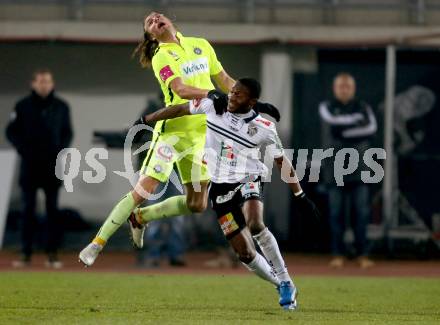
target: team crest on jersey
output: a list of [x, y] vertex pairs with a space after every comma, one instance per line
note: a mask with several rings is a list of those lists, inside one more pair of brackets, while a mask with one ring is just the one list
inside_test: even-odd
[[175, 51], [168, 50], [168, 52], [176, 61], [180, 59], [180, 58], [177, 53], [173, 52]]
[[159, 159], [164, 161], [166, 162], [170, 162], [173, 157], [173, 150], [170, 146], [165, 144], [158, 147], [156, 154]]
[[257, 134], [258, 130], [257, 126], [255, 124], [251, 123], [249, 123], [248, 128], [247, 134], [252, 137], [253, 136], [256, 134]]
[[198, 47], [195, 47], [194, 49], [194, 53], [197, 55], [201, 55], [202, 54], [202, 50]]

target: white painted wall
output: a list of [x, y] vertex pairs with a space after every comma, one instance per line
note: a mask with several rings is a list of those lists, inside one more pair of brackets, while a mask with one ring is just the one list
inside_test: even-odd
[[[261, 100], [265, 102], [270, 102], [279, 108], [282, 118], [277, 125], [277, 130], [285, 148], [290, 148], [290, 140], [292, 137], [293, 128], [292, 121], [293, 106], [292, 97], [292, 73], [291, 54], [285, 51], [265, 51], [261, 58], [261, 77], [262, 93]], [[289, 220], [291, 216], [290, 206], [291, 194], [290, 190], [287, 184], [280, 179], [280, 174], [274, 165], [271, 182], [265, 183], [265, 194], [266, 198], [265, 203], [265, 213], [267, 217], [271, 218], [270, 223], [280, 236], [285, 240], [289, 234]]]
[[[76, 132], [72, 146], [79, 149], [84, 159], [85, 154], [91, 147], [103, 147], [103, 145], [92, 143], [93, 138], [92, 134], [94, 130], [121, 130], [132, 124], [134, 118], [138, 116], [145, 107], [148, 95], [133, 94], [113, 95], [93, 95], [74, 93], [66, 93], [62, 95], [71, 105], [73, 125], [80, 126], [80, 132]], [[111, 149], [109, 153], [109, 160], [101, 162], [106, 168], [107, 174], [104, 182], [99, 184], [87, 184], [79, 177], [75, 180], [73, 193], [61, 192], [60, 205], [72, 206], [80, 210], [84, 216], [92, 218], [101, 219], [105, 217], [118, 199], [132, 188], [126, 179], [116, 175], [113, 171], [124, 170], [122, 149]], [[82, 176], [82, 172], [90, 169], [82, 159], [80, 176]]]
[[16, 153], [10, 149], [0, 150], [0, 185], [1, 189], [0, 202], [0, 248], [2, 247], [4, 232], [6, 225], [6, 219], [9, 208], [9, 201], [11, 192], [13, 177], [14, 165], [16, 164], [17, 158]]

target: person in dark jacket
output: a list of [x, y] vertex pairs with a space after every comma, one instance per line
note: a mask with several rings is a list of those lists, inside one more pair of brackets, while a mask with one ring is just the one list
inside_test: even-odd
[[[365, 152], [371, 145], [371, 140], [377, 130], [377, 122], [372, 108], [366, 103], [355, 97], [356, 86], [354, 78], [349, 73], [339, 73], [335, 78], [333, 84], [334, 99], [320, 103], [319, 111], [322, 123], [323, 148], [334, 148], [334, 154], [343, 148], [355, 148], [359, 154], [359, 165], [355, 172], [344, 176], [344, 186], [336, 186], [333, 164], [327, 164], [323, 171], [324, 181], [328, 187], [329, 195], [331, 242], [331, 250], [334, 258], [329, 262], [331, 267], [342, 267], [344, 263], [345, 248], [344, 241], [344, 233], [347, 218], [352, 221], [355, 240], [355, 246], [359, 264], [363, 269], [375, 265], [368, 257], [366, 232], [370, 216], [369, 190], [367, 185], [361, 179], [361, 171], [369, 170], [365, 165], [363, 158]], [[347, 203], [349, 211], [353, 211], [355, 215], [345, 216]]]
[[46, 252], [48, 256], [47, 266], [57, 268], [63, 266], [56, 255], [61, 239], [61, 229], [57, 214], [58, 193], [61, 182], [55, 175], [55, 169], [58, 152], [62, 149], [70, 145], [73, 135], [68, 104], [54, 94], [54, 80], [51, 71], [44, 69], [36, 71], [33, 75], [31, 83], [32, 92], [17, 103], [11, 115], [11, 120], [6, 130], [6, 135], [21, 157], [19, 182], [22, 192], [24, 208], [22, 230], [22, 255], [20, 261], [14, 261], [14, 266], [24, 266], [29, 265], [31, 261], [35, 219], [36, 197], [37, 190], [41, 188], [45, 194], [45, 203], [47, 220], [45, 237], [46, 241]]

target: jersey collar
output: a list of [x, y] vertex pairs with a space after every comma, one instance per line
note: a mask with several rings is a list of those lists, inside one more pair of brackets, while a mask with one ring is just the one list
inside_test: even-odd
[[[180, 45], [183, 45], [184, 41], [185, 43], [185, 38], [180, 32], [176, 32], [176, 36], [179, 40], [180, 41]], [[161, 43], [160, 42], [159, 47], [174, 46], [174, 45], [179, 46], [178, 44], [174, 43]]]
[[253, 110], [251, 111], [252, 113], [252, 115], [248, 117], [244, 118], [244, 122], [247, 123], [251, 122], [254, 119], [259, 115]]
[[241, 129], [243, 125], [248, 123], [258, 116], [256, 115], [258, 115], [255, 111], [251, 110], [250, 112], [243, 114], [234, 114], [230, 112], [226, 112], [225, 116], [228, 120], [229, 122], [229, 126], [232, 130], [237, 131]]
[[248, 123], [257, 117], [258, 114], [253, 110], [252, 110], [247, 113], [243, 114], [238, 114], [230, 113], [233, 115], [243, 120], [245, 122], [243, 123]]
[[179, 32], [176, 32], [176, 35], [180, 42], [184, 42], [185, 41], [185, 37]]

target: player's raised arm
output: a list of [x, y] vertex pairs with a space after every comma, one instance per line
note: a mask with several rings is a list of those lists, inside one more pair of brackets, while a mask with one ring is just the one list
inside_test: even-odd
[[223, 92], [228, 93], [232, 88], [235, 83], [235, 80], [231, 77], [229, 75], [224, 69], [217, 74], [212, 76], [216, 84]]
[[173, 79], [169, 84], [170, 87], [180, 98], [185, 99], [206, 98], [210, 89], [202, 89], [190, 85], [184, 84], [181, 78], [179, 77]]
[[145, 124], [150, 124], [162, 120], [171, 119], [187, 115], [196, 114], [207, 114], [211, 112], [215, 112], [214, 107], [213, 101], [207, 98], [202, 99], [195, 99], [186, 103], [177, 105], [172, 105], [158, 110], [153, 113], [149, 114], [145, 116], [141, 117], [141, 122]]
[[174, 105], [160, 109], [152, 113], [145, 116], [141, 117], [143, 123], [148, 124], [162, 120], [170, 119], [180, 117], [186, 115], [190, 115], [190, 107], [189, 103], [185, 103], [178, 105]]

